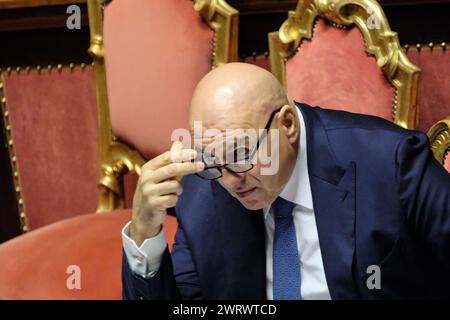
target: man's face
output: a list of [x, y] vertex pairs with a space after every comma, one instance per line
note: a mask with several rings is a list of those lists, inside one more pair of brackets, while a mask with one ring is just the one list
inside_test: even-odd
[[[248, 209], [255, 210], [263, 208], [269, 205], [278, 194], [280, 186], [280, 169], [275, 173], [271, 175], [265, 175], [261, 174], [262, 166], [258, 161], [251, 170], [243, 173], [234, 173], [224, 170], [222, 176], [218, 181], [231, 195], [237, 199]], [[283, 162], [280, 158], [280, 167], [283, 167]]]
[[[229, 123], [228, 128], [221, 123], [217, 123], [215, 134], [202, 136], [202, 143], [203, 157], [209, 158], [208, 167], [232, 163], [229, 170], [222, 167], [222, 176], [217, 180], [231, 195], [237, 199], [248, 209], [255, 210], [267, 207], [276, 197], [287, 180], [293, 167], [293, 158], [288, 147], [289, 142], [284, 133], [285, 130], [280, 130], [280, 123], [277, 110], [269, 124], [269, 115], [256, 120], [250, 119], [236, 119]], [[250, 162], [254, 166], [248, 171], [239, 173], [239, 168], [244, 168]], [[270, 125], [269, 129], [264, 133], [265, 125]], [[248, 163], [240, 167], [238, 163]], [[237, 172], [233, 172], [233, 168], [238, 168]], [[260, 144], [256, 149], [258, 140]], [[253, 157], [249, 158], [253, 152]], [[212, 127], [211, 123], [208, 127]]]

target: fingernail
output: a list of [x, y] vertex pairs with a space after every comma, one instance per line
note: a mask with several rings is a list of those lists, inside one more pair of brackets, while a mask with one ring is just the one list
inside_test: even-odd
[[202, 171], [204, 168], [204, 163], [202, 162], [198, 162], [197, 161], [196, 166], [197, 171]]

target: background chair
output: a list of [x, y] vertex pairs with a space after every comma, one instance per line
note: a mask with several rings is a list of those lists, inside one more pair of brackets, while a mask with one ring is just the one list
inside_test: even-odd
[[8, 141], [10, 161], [13, 171], [17, 203], [19, 208], [22, 231], [33, 230], [57, 221], [95, 210], [98, 197], [98, 192], [94, 185], [98, 178], [98, 166], [97, 123], [94, 73], [91, 65], [74, 65], [67, 66], [30, 67], [4, 70], [0, 76], [0, 92], [3, 117]]
[[410, 60], [422, 70], [422, 80], [420, 84], [418, 102], [420, 112], [419, 117], [419, 123], [418, 128], [426, 133], [430, 129], [432, 125], [450, 114], [450, 49], [449, 45], [445, 43], [430, 43], [426, 45], [405, 46], [406, 54]]
[[450, 150], [450, 116], [433, 125], [429, 131], [428, 134], [431, 144], [431, 148], [436, 159], [443, 165], [446, 170], [450, 173], [450, 158], [449, 154]]
[[[125, 198], [122, 177], [129, 172], [139, 175], [141, 166], [145, 161], [162, 152], [168, 150], [171, 144], [171, 134], [174, 128], [187, 128], [190, 100], [196, 84], [211, 68], [230, 61], [237, 61], [237, 12], [221, 0], [212, 2], [195, 1], [195, 11], [192, 1], [185, 0], [153, 1], [140, 0], [131, 5], [126, 2], [115, 0], [106, 7], [104, 23], [101, 18], [101, 7], [94, 1], [89, 2], [90, 23], [92, 44], [90, 50], [94, 58], [97, 80], [97, 97], [100, 110], [100, 157], [101, 161], [100, 186], [101, 198], [98, 211], [105, 211], [125, 206]], [[135, 34], [144, 34], [147, 36], [136, 38]], [[135, 190], [131, 183], [130, 191]], [[128, 192], [129, 199], [133, 192]]]
[[241, 58], [242, 62], [256, 65], [260, 67], [265, 69], [270, 72], [271, 70], [270, 61], [268, 52], [263, 53], [265, 54], [260, 55], [256, 55], [256, 53], [255, 52], [252, 56], [244, 57], [246, 58]]
[[[170, 133], [175, 128], [186, 126], [190, 99], [196, 82], [212, 68], [226, 62], [237, 60], [237, 24], [238, 13], [221, 0], [212, 2], [180, 0], [116, 0], [112, 1], [88, 0], [91, 41], [90, 52], [94, 58], [99, 129], [100, 193], [98, 212], [59, 222], [4, 243], [0, 247], [0, 298], [73, 299], [117, 299], [121, 297], [120, 274], [122, 250], [120, 230], [131, 217], [130, 210], [116, 210], [125, 207], [125, 189], [132, 196], [135, 181], [126, 177], [127, 173], [139, 174], [141, 166], [146, 160], [170, 147]], [[81, 290], [68, 290], [66, 286], [68, 265], [78, 265], [81, 270]], [[165, 226], [170, 247], [177, 226], [175, 218], [169, 217]], [[25, 255], [31, 248], [35, 250], [32, 254]], [[126, 189], [123, 184], [131, 181]]]
[[382, 9], [376, 1], [370, 0], [299, 0], [295, 11], [290, 11], [287, 19], [280, 28], [279, 32], [269, 33], [269, 42], [272, 72], [285, 86], [289, 94], [293, 99], [313, 105], [379, 116], [392, 121], [405, 128], [415, 128], [417, 124], [417, 89], [419, 82], [420, 70], [409, 61], [400, 46], [396, 33], [391, 30]]

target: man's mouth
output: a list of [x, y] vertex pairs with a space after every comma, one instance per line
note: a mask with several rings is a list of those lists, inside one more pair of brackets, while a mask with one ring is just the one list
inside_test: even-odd
[[254, 188], [248, 189], [250, 190], [240, 192], [236, 192], [236, 193], [240, 198], [244, 198], [246, 197], [253, 192], [256, 188], [255, 186]]

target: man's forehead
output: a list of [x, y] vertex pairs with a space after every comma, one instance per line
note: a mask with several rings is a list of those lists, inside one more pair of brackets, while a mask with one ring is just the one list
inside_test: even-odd
[[257, 136], [257, 130], [250, 128], [235, 128], [233, 129], [224, 129], [222, 130], [208, 129], [199, 134], [200, 133], [191, 132], [193, 139], [194, 145], [202, 145], [214, 143], [233, 143], [241, 141], [252, 140]]

